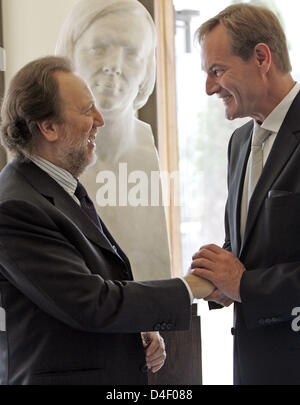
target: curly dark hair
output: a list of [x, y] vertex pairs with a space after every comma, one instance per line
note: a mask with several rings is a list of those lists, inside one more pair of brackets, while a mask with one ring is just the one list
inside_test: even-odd
[[2, 144], [13, 154], [20, 158], [30, 155], [34, 150], [36, 143], [41, 135], [39, 128], [37, 123], [50, 118], [53, 122], [58, 123], [62, 122], [62, 103], [60, 97], [58, 84], [53, 74], [58, 71], [69, 72], [74, 72], [71, 63], [67, 58], [48, 56], [31, 62], [25, 66], [16, 74], [12, 80], [4, 98], [1, 111], [1, 122], [0, 131]]

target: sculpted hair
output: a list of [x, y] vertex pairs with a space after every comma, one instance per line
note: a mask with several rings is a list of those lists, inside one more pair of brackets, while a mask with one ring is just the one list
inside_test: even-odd
[[[149, 52], [145, 73], [145, 77], [139, 87], [139, 92], [134, 102], [134, 111], [142, 108], [146, 103], [154, 88], [156, 76], [156, 50], [157, 38], [155, 25], [150, 15], [145, 7], [138, 0], [81, 0], [74, 6], [64, 23], [60, 32], [55, 51], [56, 55], [61, 55], [69, 58], [74, 62], [74, 49], [78, 40], [93, 22], [111, 13], [128, 12], [132, 14], [136, 14], [138, 19], [142, 15], [149, 24], [152, 34], [152, 46]], [[122, 32], [119, 37], [122, 38]]]
[[12, 80], [4, 98], [1, 111], [1, 124], [0, 131], [2, 143], [7, 149], [15, 155], [21, 158], [32, 153], [37, 142], [41, 135], [37, 123], [47, 119], [50, 119], [57, 123], [62, 122], [62, 104], [59, 93], [59, 86], [53, 74], [57, 71], [72, 72], [72, 67], [70, 62], [64, 58], [50, 56], [39, 59], [29, 63], [25, 66], [16, 74]]
[[204, 40], [206, 35], [214, 29], [217, 25], [221, 24], [225, 26], [230, 37], [232, 51], [234, 55], [238, 56], [247, 62], [253, 54], [253, 50], [258, 43], [264, 43], [268, 45], [272, 53], [274, 62], [281, 73], [290, 73], [292, 69], [288, 51], [286, 37], [282, 27], [278, 19], [274, 13], [265, 7], [259, 6], [254, 6], [247, 4], [237, 4], [228, 7], [222, 11], [217, 15], [201, 25], [195, 35], [200, 44]]

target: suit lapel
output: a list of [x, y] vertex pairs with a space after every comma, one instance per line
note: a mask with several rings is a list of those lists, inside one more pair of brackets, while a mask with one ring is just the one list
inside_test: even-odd
[[54, 180], [45, 172], [33, 163], [21, 163], [13, 160], [12, 165], [33, 187], [37, 191], [42, 195], [70, 220], [75, 223], [88, 239], [92, 241], [100, 247], [110, 251], [112, 253], [119, 257], [114, 250], [109, 241], [99, 230], [95, 223], [84, 213], [80, 207], [66, 191]]
[[257, 219], [260, 210], [264, 201], [267, 197], [269, 192], [272, 188], [272, 186], [292, 156], [299, 144], [300, 123], [299, 122], [300, 94], [298, 94], [287, 115], [278, 133], [260, 178], [255, 189], [249, 204], [248, 214], [247, 218], [243, 243], [241, 249], [241, 253], [245, 246]]
[[233, 170], [228, 199], [229, 197], [229, 216], [230, 228], [234, 230], [231, 234], [231, 249], [234, 254], [238, 255], [240, 249], [241, 243], [240, 229], [241, 225], [241, 205], [244, 181], [248, 158], [250, 152], [251, 140], [251, 136], [253, 125], [252, 121], [251, 121], [239, 130], [242, 131], [237, 134], [237, 138], [241, 143], [241, 144], [238, 150], [238, 160]]
[[101, 247], [110, 251], [113, 253], [115, 253], [109, 241], [89, 216], [83, 212], [79, 205], [72, 199], [73, 198], [66, 193], [64, 193], [68, 195], [57, 194], [54, 198], [54, 205], [78, 226], [78, 227], [86, 236], [89, 239]]

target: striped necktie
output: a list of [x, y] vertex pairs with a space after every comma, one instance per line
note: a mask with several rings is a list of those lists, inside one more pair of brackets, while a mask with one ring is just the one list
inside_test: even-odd
[[257, 125], [254, 130], [252, 141], [251, 152], [250, 156], [249, 177], [248, 200], [249, 202], [263, 170], [263, 150], [262, 146], [266, 140], [271, 134], [271, 132]]
[[83, 185], [78, 181], [77, 183], [77, 187], [74, 194], [78, 199], [80, 203], [82, 209], [93, 221], [100, 229], [103, 232], [102, 226], [98, 215], [94, 205], [92, 201], [89, 197], [87, 192]]

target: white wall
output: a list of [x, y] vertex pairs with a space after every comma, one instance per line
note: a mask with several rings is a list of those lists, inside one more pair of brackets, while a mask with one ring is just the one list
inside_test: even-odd
[[6, 64], [5, 81], [7, 85], [13, 75], [23, 66], [30, 61], [39, 57], [54, 54], [55, 44], [62, 24], [68, 13], [78, 0], [2, 0], [3, 8], [3, 27], [4, 45], [6, 52]]

